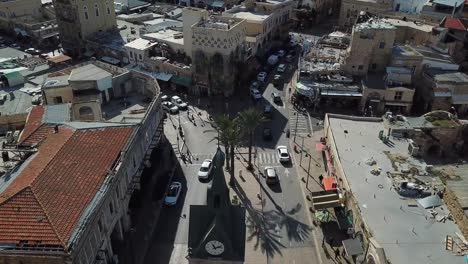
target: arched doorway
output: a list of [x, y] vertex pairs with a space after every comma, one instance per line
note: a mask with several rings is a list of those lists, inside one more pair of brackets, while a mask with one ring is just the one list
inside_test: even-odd
[[81, 121], [82, 120], [94, 120], [94, 114], [92, 108], [88, 106], [83, 106], [79, 108], [79, 113]]

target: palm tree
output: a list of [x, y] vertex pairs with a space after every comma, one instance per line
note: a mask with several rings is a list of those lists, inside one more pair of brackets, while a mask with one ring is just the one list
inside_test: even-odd
[[[230, 148], [230, 143], [228, 137], [230, 127], [232, 127], [232, 123], [233, 121], [226, 115], [222, 115], [214, 120], [216, 126], [215, 127], [215, 131], [219, 134], [212, 139], [213, 140], [218, 140], [224, 147], [225, 148], [226, 160], [229, 160]], [[230, 170], [229, 169], [229, 162], [227, 162], [226, 165], [226, 169]], [[207, 132], [211, 132], [214, 130], [207, 130], [209, 131], [204, 131]]]
[[258, 109], [252, 107], [248, 109], [241, 112], [238, 117], [239, 123], [241, 128], [245, 131], [249, 138], [249, 149], [248, 164], [248, 168], [251, 169], [253, 168], [252, 163], [252, 150], [254, 137], [254, 133], [256, 129], [261, 123], [265, 121], [265, 119], [263, 115]]

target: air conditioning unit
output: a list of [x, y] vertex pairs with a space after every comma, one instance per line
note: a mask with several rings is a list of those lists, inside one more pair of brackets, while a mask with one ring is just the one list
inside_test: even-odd
[[8, 131], [6, 134], [6, 143], [8, 144], [12, 144], [14, 141], [13, 133], [12, 131]]
[[415, 144], [412, 140], [409, 141], [408, 150], [410, 155], [415, 156], [419, 156], [420, 152], [420, 147]]

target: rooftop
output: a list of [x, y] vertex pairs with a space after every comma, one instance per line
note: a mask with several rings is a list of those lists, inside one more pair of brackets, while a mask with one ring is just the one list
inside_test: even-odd
[[468, 76], [464, 73], [456, 71], [448, 71], [434, 68], [430, 68], [425, 70], [425, 73], [429, 76], [433, 78], [436, 82], [441, 83], [439, 82], [448, 83], [455, 83], [468, 84]]
[[184, 45], [184, 39], [183, 37], [179, 37], [182, 33], [179, 31], [168, 29], [164, 30], [163, 30], [153, 33], [145, 34], [143, 37], [146, 39], [160, 40], [166, 42], [182, 45]]
[[29, 54], [24, 52], [17, 49], [12, 48], [8, 47], [4, 47], [6, 48], [0, 48], [0, 59], [5, 58], [16, 58], [33, 57]]
[[126, 44], [125, 45], [126, 48], [130, 48], [140, 50], [145, 50], [154, 46], [155, 44], [156, 46], [156, 42], [149, 40], [141, 38], [139, 38], [135, 40]]
[[447, 17], [442, 21], [443, 27], [456, 30], [467, 31], [468, 29], [468, 19], [464, 18], [455, 18]]
[[28, 109], [32, 107], [32, 98], [33, 96], [27, 93], [22, 91], [22, 89], [29, 86], [29, 84], [17, 86], [13, 88], [3, 88], [0, 94], [6, 94], [6, 100], [0, 104], [0, 112], [1, 116], [22, 113], [27, 113]]
[[105, 70], [92, 64], [89, 64], [78, 67], [72, 70], [69, 79], [69, 81], [97, 81], [107, 77], [111, 77], [113, 75], [112, 74]]
[[262, 22], [268, 18], [271, 15], [262, 13], [247, 11], [238, 11], [240, 12], [236, 12], [232, 13], [232, 16], [236, 18], [243, 19], [245, 19], [249, 21]]
[[449, 189], [453, 191], [457, 198], [458, 202], [464, 211], [465, 215], [468, 216], [468, 164], [461, 164], [463, 165], [449, 166], [445, 166], [447, 167], [444, 171], [447, 173], [446, 178], [447, 179], [446, 184]]
[[192, 27], [203, 28], [207, 28], [221, 30], [229, 30], [233, 27], [243, 21], [240, 19], [233, 18], [227, 17], [214, 16], [210, 16], [209, 18], [205, 20], [201, 20], [195, 25]]
[[452, 7], [456, 6], [457, 7], [465, 3], [464, 2], [463, 0], [433, 0], [431, 1], [427, 1], [437, 4], [444, 5]]
[[[395, 190], [390, 175], [398, 169], [398, 171], [415, 167], [421, 172], [425, 171], [426, 164], [408, 155], [408, 141], [404, 139], [398, 140], [392, 140], [392, 146], [384, 144], [378, 137], [379, 132], [386, 129], [382, 122], [365, 119], [357, 119], [328, 116], [329, 123], [337, 149], [340, 161], [351, 189], [368, 229], [372, 235], [383, 248], [386, 256], [391, 263], [408, 263], [409, 255], [413, 264], [442, 263], [457, 263], [462, 261], [462, 257], [454, 255], [444, 249], [444, 240], [447, 235], [455, 236], [455, 232], [461, 233], [456, 224], [452, 221], [439, 222], [435, 220], [429, 212], [417, 204], [414, 199], [401, 197]], [[375, 166], [381, 169], [382, 173], [378, 176], [371, 174], [372, 167], [365, 163], [371, 158], [377, 162]], [[415, 176], [419, 180], [429, 185], [438, 177], [428, 176]], [[435, 210], [442, 215], [447, 215], [448, 210], [444, 204]], [[392, 161], [392, 157], [400, 157], [401, 162], [396, 163]]]
[[432, 32], [432, 30], [434, 26], [418, 22], [412, 21], [405, 21], [400, 19], [384, 18], [386, 19], [382, 19], [382, 21], [387, 22], [397, 27], [401, 26], [402, 27], [407, 27], [423, 31], [428, 32]]
[[[37, 249], [54, 247], [58, 250], [63, 250], [68, 248], [73, 240], [74, 233], [87, 209], [91, 205], [96, 194], [104, 185], [109, 172], [113, 167], [134, 128], [132, 126], [104, 127], [97, 129], [88, 128], [80, 129], [65, 125], [59, 126], [58, 133], [53, 133], [53, 129], [44, 130], [47, 124], [37, 126], [42, 118], [41, 111], [33, 110], [30, 115], [24, 133], [30, 133], [27, 137], [21, 137], [26, 141], [40, 134], [40, 138], [38, 150], [9, 174], [0, 178], [0, 225], [9, 227], [0, 229], [0, 243], [6, 244], [12, 248], [33, 248]], [[36, 124], [31, 128], [30, 123]]]
[[384, 19], [370, 18], [368, 21], [363, 23], [357, 24], [354, 26], [353, 30], [357, 31], [361, 31], [371, 29], [389, 29], [387, 30], [395, 29], [395, 26], [391, 23], [388, 21], [387, 21]]
[[443, 54], [428, 47], [422, 46], [413, 46], [414, 50], [415, 50], [425, 57], [425, 59], [442, 61], [443, 62], [449, 63], [453, 63], [453, 61], [449, 55], [445, 54]]

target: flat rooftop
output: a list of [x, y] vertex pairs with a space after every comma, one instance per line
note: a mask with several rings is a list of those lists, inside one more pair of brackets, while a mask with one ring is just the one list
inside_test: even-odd
[[249, 21], [263, 22], [263, 21], [267, 19], [270, 15], [261, 13], [246, 11], [242, 11], [238, 12], [232, 13], [232, 16], [236, 18], [245, 19]]
[[146, 39], [150, 39], [158, 41], [159, 40], [180, 45], [184, 45], [184, 39], [183, 37], [179, 37], [182, 33], [182, 32], [174, 30], [168, 29], [157, 32], [146, 34], [143, 37]]
[[152, 46], [156, 45], [156, 42], [149, 40], [141, 38], [139, 38], [135, 40], [126, 44], [125, 45], [126, 48], [130, 48], [138, 50], [145, 50], [152, 47]]
[[[0, 91], [0, 94], [6, 94], [6, 100], [2, 103], [0, 103], [0, 113], [3, 117], [3, 115], [8, 115], [20, 113], [24, 113], [28, 112], [28, 109], [32, 107], [32, 100], [33, 96], [20, 90], [24, 88], [24, 87], [33, 86], [28, 84], [17, 86], [13, 88], [5, 88]], [[38, 94], [41, 92], [39, 88]]]
[[[328, 116], [329, 124], [337, 149], [339, 158], [352, 192], [360, 209], [363, 218], [369, 230], [377, 241], [383, 248], [390, 263], [434, 264], [447, 263], [459, 263], [463, 262], [462, 256], [456, 256], [445, 250], [445, 235], [455, 236], [455, 232], [461, 233], [456, 224], [452, 221], [439, 222], [432, 218], [429, 212], [416, 203], [417, 207], [408, 205], [414, 204], [414, 200], [400, 196], [392, 187], [392, 181], [387, 177], [387, 173], [396, 171], [388, 155], [399, 155], [407, 157], [406, 161], [398, 164], [399, 169], [414, 167], [419, 168], [419, 171], [425, 171], [426, 164], [408, 155], [408, 141], [404, 139], [398, 140], [391, 138], [393, 146], [386, 145], [378, 138], [378, 132], [385, 129], [382, 122], [346, 119], [338, 117]], [[448, 215], [448, 208], [443, 205], [435, 209], [441, 214]], [[429, 184], [437, 177], [427, 176], [418, 177]], [[378, 167], [383, 172], [378, 176], [371, 174], [371, 170]], [[377, 163], [373, 166], [367, 165], [365, 161], [372, 157]]]
[[116, 123], [127, 123], [136, 124], [140, 123], [143, 119], [150, 102], [147, 98], [143, 96], [136, 93], [131, 93], [123, 99], [114, 99], [107, 103], [102, 105], [102, 109], [105, 120], [109, 122]]
[[382, 19], [371, 18], [366, 22], [358, 24], [357, 23], [354, 27], [354, 30], [359, 31], [369, 29], [384, 29], [389, 30], [396, 29], [394, 25], [391, 23]]
[[468, 82], [468, 76], [464, 73], [456, 71], [448, 71], [435, 68], [430, 68], [425, 70], [425, 73], [430, 76], [437, 82], [451, 83], [462, 84], [467, 84]]
[[418, 22], [410, 21], [406, 21], [398, 19], [386, 18], [384, 19], [382, 19], [382, 21], [387, 22], [397, 27], [407, 27], [415, 29], [426, 32], [432, 32], [432, 30], [434, 26]]
[[453, 61], [449, 55], [445, 54], [443, 54], [428, 47], [422, 46], [413, 46], [414, 50], [415, 50], [425, 57], [425, 59], [435, 60], [442, 61], [448, 63], [453, 63]]

